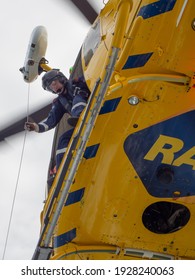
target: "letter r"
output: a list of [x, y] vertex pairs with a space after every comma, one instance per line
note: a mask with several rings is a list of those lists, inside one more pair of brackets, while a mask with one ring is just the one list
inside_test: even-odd
[[[163, 135], [160, 135], [156, 142], [154, 144], [145, 156], [144, 159], [152, 161], [156, 158], [158, 154], [163, 154], [162, 163], [167, 164], [172, 164], [172, 163], [174, 160], [174, 154], [183, 148], [184, 143], [183, 142], [183, 141], [177, 138], [175, 138]], [[168, 145], [171, 147], [166, 147], [164, 146]]]

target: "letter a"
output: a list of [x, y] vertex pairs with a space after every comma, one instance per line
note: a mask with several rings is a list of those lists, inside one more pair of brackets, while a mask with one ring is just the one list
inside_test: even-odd
[[192, 148], [176, 159], [173, 164], [176, 166], [179, 166], [183, 164], [191, 165], [193, 168], [191, 169], [195, 170], [195, 159], [191, 158], [195, 156], [195, 147], [192, 147]]

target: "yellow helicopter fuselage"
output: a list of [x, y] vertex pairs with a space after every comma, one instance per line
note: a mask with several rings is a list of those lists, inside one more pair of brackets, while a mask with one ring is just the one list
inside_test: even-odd
[[[52, 244], [54, 249], [50, 259], [195, 259], [195, 242], [194, 238], [195, 222], [195, 190], [194, 186], [195, 176], [195, 89], [194, 85], [195, 57], [195, 20], [194, 16], [195, 2], [191, 0], [152, 1], [110, 0], [106, 5], [91, 28], [82, 47], [81, 58], [83, 72], [88, 86], [92, 90], [97, 80], [106, 75], [107, 64], [112, 48], [118, 48], [118, 55], [104, 99], [92, 130], [87, 140], [86, 148], [63, 206], [54, 234]], [[42, 215], [47, 211], [58, 180], [58, 175], [48, 196]], [[66, 159], [66, 154], [59, 171], [63, 169]]]

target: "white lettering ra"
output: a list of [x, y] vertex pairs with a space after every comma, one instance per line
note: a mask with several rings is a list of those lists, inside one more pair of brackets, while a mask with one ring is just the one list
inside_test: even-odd
[[160, 153], [162, 156], [162, 163], [176, 166], [180, 166], [184, 164], [192, 166], [192, 169], [195, 170], [195, 146], [191, 148], [187, 151], [177, 158], [175, 158], [175, 153], [176, 153], [182, 149], [184, 145], [184, 142], [180, 139], [167, 136], [163, 135], [160, 135], [156, 142], [154, 144], [145, 156], [144, 159], [146, 160], [153, 161]]

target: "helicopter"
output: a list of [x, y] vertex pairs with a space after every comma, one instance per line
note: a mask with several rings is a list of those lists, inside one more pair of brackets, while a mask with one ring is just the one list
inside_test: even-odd
[[[193, 129], [193, 122], [195, 115], [195, 74], [194, 57], [195, 35], [194, 1], [183, 0], [160, 1], [109, 0], [93, 23], [85, 39], [74, 65], [70, 78], [83, 75], [91, 92], [87, 106], [80, 117], [60, 167], [48, 192], [41, 216], [41, 225], [40, 236], [32, 259], [73, 260], [107, 259], [112, 260], [161, 259], [195, 259], [195, 243], [193, 239], [195, 212], [195, 193], [193, 184], [195, 165], [194, 157], [195, 153]], [[56, 131], [49, 170], [55, 165], [55, 148], [57, 139], [66, 127], [66, 119]], [[49, 68], [42, 59], [39, 66], [45, 70]]]

